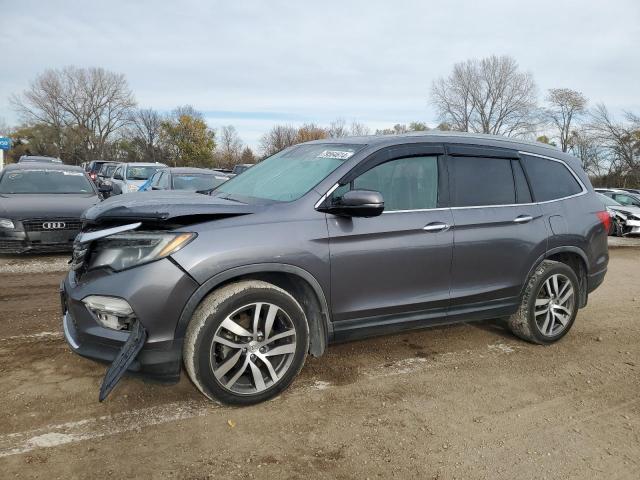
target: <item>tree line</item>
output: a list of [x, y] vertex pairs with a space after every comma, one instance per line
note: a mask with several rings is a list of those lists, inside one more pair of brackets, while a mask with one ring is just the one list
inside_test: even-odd
[[[148, 108], [139, 108], [124, 76], [99, 68], [68, 67], [58, 70], [48, 70], [38, 76], [22, 94], [12, 96], [10, 100], [23, 123], [11, 131], [15, 148], [9, 153], [12, 160], [25, 153], [59, 156], [69, 164], [98, 159], [125, 161], [157, 161], [177, 166], [229, 167], [238, 163], [251, 163], [297, 143], [318, 139], [368, 135], [384, 135], [431, 130], [426, 123], [418, 121], [373, 131], [361, 122], [337, 119], [324, 126], [314, 123], [299, 125], [275, 125], [260, 138], [258, 156], [242, 142], [235, 128], [230, 125], [211, 130], [200, 112], [190, 106], [180, 106], [167, 115]], [[437, 113], [439, 123], [435, 129], [492, 134], [535, 140], [553, 145], [578, 157], [596, 185], [640, 186], [640, 116], [627, 110], [616, 116], [603, 104], [589, 105], [589, 101], [581, 92], [568, 88], [553, 88], [544, 93], [541, 103], [533, 75], [520, 69], [515, 59], [508, 56], [491, 56], [457, 63], [449, 74], [432, 82], [428, 100]]]

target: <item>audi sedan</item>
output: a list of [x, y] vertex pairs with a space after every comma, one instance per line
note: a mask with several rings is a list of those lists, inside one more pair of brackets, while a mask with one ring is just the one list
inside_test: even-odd
[[21, 163], [7, 166], [0, 173], [0, 253], [51, 252], [72, 250], [74, 238], [80, 230], [81, 225], [80, 216], [88, 208], [98, 203], [101, 199], [98, 190], [82, 168], [54, 163]]

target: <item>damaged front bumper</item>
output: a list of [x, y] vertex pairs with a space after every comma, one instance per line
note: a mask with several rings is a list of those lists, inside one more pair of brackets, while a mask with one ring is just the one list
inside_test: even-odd
[[[161, 381], [174, 382], [179, 379], [181, 369], [182, 347], [182, 338], [175, 338], [176, 325], [186, 302], [199, 285], [167, 258], [151, 263], [117, 273], [104, 271], [86, 272], [79, 281], [74, 271], [70, 272], [61, 285], [60, 292], [63, 316], [63, 328], [66, 341], [75, 353], [98, 361], [111, 363], [117, 360], [118, 379], [125, 371], [144, 375]], [[134, 316], [127, 330], [118, 330], [104, 327], [83, 300], [92, 295], [102, 295], [126, 299], [133, 309]], [[136, 339], [133, 355], [130, 340], [134, 335]], [[105, 385], [113, 383], [113, 379], [105, 378]], [[140, 340], [141, 336], [140, 329], [144, 330], [144, 340]], [[126, 362], [121, 360], [127, 350]]]

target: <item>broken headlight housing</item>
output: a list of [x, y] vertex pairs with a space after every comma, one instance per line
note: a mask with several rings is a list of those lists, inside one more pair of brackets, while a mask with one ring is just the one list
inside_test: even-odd
[[107, 267], [115, 271], [119, 271], [158, 260], [166, 257], [176, 252], [185, 246], [196, 237], [196, 233], [174, 232], [124, 232], [97, 240], [92, 250], [90, 269]]

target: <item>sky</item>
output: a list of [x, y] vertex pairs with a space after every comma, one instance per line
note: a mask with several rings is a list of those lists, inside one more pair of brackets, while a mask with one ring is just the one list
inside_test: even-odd
[[245, 142], [255, 148], [261, 135], [276, 123], [296, 125], [312, 121], [325, 126], [334, 118], [362, 122], [373, 129], [420, 120], [434, 127], [439, 122], [428, 98], [432, 81], [449, 73], [456, 62], [497, 54], [514, 56], [521, 68], [534, 74], [541, 100], [548, 88], [565, 87], [583, 92], [592, 105], [603, 102], [615, 113], [630, 109], [640, 114], [640, 0], [576, 1], [432, 1], [418, 0], [320, 1], [182, 0], [178, 1], [84, 0], [0, 0], [0, 50], [4, 58], [0, 78], [0, 119], [11, 125], [20, 121], [7, 100], [12, 93], [20, 93], [43, 70], [71, 65], [84, 67], [99, 66], [125, 75], [139, 105], [169, 112], [176, 106], [189, 104], [202, 111], [211, 128], [234, 124]]

